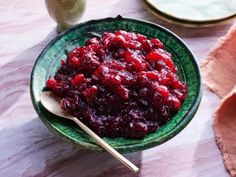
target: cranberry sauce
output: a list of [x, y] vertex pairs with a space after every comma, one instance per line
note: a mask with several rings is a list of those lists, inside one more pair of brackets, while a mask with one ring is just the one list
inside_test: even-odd
[[163, 43], [159, 40], [155, 38], [149, 39], [144, 35], [120, 30], [113, 33], [105, 32], [101, 38], [90, 38], [84, 46], [75, 49], [68, 53], [66, 61], [61, 61], [61, 66], [53, 78], [48, 79], [46, 87], [57, 95], [61, 97], [61, 107], [81, 120], [100, 136], [136, 138], [142, 138], [149, 133], [155, 132], [158, 128], [164, 124], [180, 109], [181, 105], [186, 98], [187, 88], [186, 84], [180, 81], [177, 75], [177, 68], [173, 63], [171, 54], [163, 49]]

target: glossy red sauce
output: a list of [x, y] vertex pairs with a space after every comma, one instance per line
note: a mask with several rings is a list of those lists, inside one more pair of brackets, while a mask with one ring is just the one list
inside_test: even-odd
[[154, 132], [161, 126], [167, 122], [180, 108], [182, 103], [185, 99], [187, 91], [187, 85], [180, 81], [177, 75], [177, 68], [173, 63], [171, 54], [163, 49], [163, 43], [159, 40], [155, 38], [149, 39], [144, 35], [119, 30], [114, 33], [105, 32], [101, 38], [92, 38], [88, 40], [84, 46], [77, 48], [68, 53], [66, 61], [61, 61], [61, 66], [53, 78], [48, 79], [46, 87], [62, 98], [61, 105], [64, 109], [80, 119], [100, 136], [138, 138], [142, 138], [149, 133]]

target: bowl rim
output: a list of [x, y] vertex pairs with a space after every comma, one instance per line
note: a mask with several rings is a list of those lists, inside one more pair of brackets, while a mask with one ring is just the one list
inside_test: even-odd
[[193, 118], [198, 109], [201, 101], [202, 95], [202, 81], [199, 66], [195, 56], [185, 42], [181, 38], [171, 31], [160, 25], [145, 20], [141, 20], [133, 18], [125, 18], [120, 15], [116, 17], [110, 17], [98, 19], [89, 20], [78, 24], [71, 28], [58, 35], [47, 44], [41, 52], [37, 58], [32, 68], [30, 80], [30, 94], [32, 103], [35, 110], [39, 117], [49, 130], [67, 142], [76, 146], [94, 151], [105, 151], [97, 145], [81, 141], [77, 141], [76, 138], [71, 137], [64, 133], [56, 127], [52, 125], [46, 119], [42, 118], [45, 117], [41, 112], [37, 105], [42, 103], [36, 101], [34, 91], [34, 72], [37, 65], [41, 58], [46, 52], [50, 47], [54, 43], [62, 38], [64, 34], [66, 34], [76, 29], [89, 23], [98, 23], [104, 21], [124, 20], [139, 23], [143, 23], [154, 27], [167, 33], [171, 35], [178, 40], [187, 49], [188, 53], [191, 57], [193, 59], [192, 62], [195, 67], [197, 75], [198, 87], [198, 94], [192, 104], [188, 112], [182, 116], [183, 118], [175, 127], [175, 128], [170, 131], [166, 134], [158, 138], [158, 141], [152, 140], [145, 142], [134, 144], [122, 146], [112, 146], [117, 150], [124, 153], [129, 152], [134, 152], [143, 150], [151, 148], [161, 144], [171, 139], [182, 131], [189, 123]]

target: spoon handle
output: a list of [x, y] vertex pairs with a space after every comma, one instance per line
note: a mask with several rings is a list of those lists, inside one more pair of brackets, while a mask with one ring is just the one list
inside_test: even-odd
[[101, 138], [90, 129], [83, 123], [78, 119], [75, 117], [74, 117], [70, 119], [72, 120], [83, 130], [95, 140], [97, 144], [101, 146], [102, 147], [114, 157], [135, 173], [139, 171], [139, 168], [137, 167], [123, 156], [108, 144]]

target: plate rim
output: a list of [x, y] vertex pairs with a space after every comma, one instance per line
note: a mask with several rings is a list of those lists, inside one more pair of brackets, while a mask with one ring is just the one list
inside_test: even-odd
[[183, 119], [176, 127], [163, 136], [162, 135], [161, 141], [156, 141], [154, 140], [145, 142], [140, 144], [140, 143], [122, 146], [112, 146], [120, 152], [134, 152], [143, 150], [151, 148], [163, 143], [171, 139], [182, 131], [189, 123], [193, 118], [198, 109], [201, 101], [202, 95], [202, 80], [199, 65], [197, 60], [190, 48], [186, 44], [181, 38], [171, 31], [160, 25], [145, 20], [141, 20], [133, 18], [125, 18], [120, 15], [116, 17], [110, 17], [91, 20], [86, 21], [78, 24], [55, 37], [48, 43], [40, 53], [35, 62], [32, 68], [30, 80], [30, 94], [32, 103], [36, 112], [37, 112], [38, 116], [50, 131], [57, 135], [64, 140], [70, 143], [79, 147], [89, 149], [93, 151], [105, 151], [97, 145], [85, 142], [80, 141], [76, 141], [76, 139], [64, 134], [55, 127], [50, 124], [42, 117], [44, 117], [37, 105], [42, 103], [36, 101], [34, 93], [33, 85], [34, 81], [34, 72], [37, 65], [41, 58], [50, 47], [53, 44], [58, 40], [60, 40], [63, 35], [72, 31], [79, 27], [87, 24], [88, 23], [97, 23], [103, 21], [125, 20], [129, 21], [133, 21], [137, 23], [141, 22], [155, 27], [168, 33], [173, 36], [182, 43], [187, 50], [189, 54], [193, 60], [192, 61], [194, 65], [197, 72], [198, 89], [198, 94], [192, 105], [190, 109], [183, 117], [187, 117], [187, 119]]
[[223, 18], [214, 19], [210, 20], [193, 20], [181, 18], [175, 17], [175, 16], [164, 12], [160, 10], [150, 3], [149, 0], [143, 0], [144, 3], [148, 10], [149, 10], [155, 15], [163, 20], [164, 20], [171, 23], [183, 26], [195, 28], [198, 27], [207, 27], [212, 26], [218, 24], [219, 24], [232, 20], [236, 17], [236, 11], [234, 14], [227, 16]]

